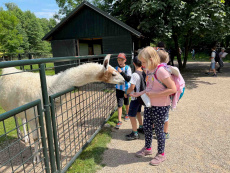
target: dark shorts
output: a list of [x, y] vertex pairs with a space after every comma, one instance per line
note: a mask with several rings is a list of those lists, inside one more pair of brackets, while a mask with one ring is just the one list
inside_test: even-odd
[[129, 96], [128, 98], [124, 98], [124, 91], [116, 89], [116, 97], [117, 99], [118, 107], [122, 107], [123, 105], [123, 101], [124, 103], [124, 105], [129, 105]]
[[141, 106], [137, 100], [132, 100], [130, 104], [128, 115], [131, 117], [136, 117], [137, 112], [141, 112]]

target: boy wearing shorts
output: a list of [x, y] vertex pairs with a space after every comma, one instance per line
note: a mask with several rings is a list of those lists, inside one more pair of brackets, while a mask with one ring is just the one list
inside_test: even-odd
[[131, 73], [131, 68], [127, 65], [125, 64], [126, 60], [126, 55], [123, 53], [119, 53], [118, 57], [117, 58], [118, 65], [116, 68], [117, 71], [123, 76], [125, 80], [125, 84], [123, 85], [116, 85], [116, 95], [118, 106], [118, 122], [115, 128], [118, 129], [119, 129], [122, 124], [121, 118], [122, 114], [122, 110], [123, 102], [126, 108], [126, 113], [124, 119], [125, 121], [129, 120], [128, 114], [129, 108], [129, 97], [125, 98], [124, 95], [127, 91], [130, 86], [130, 84], [129, 82], [131, 78], [132, 72]]
[[[126, 135], [126, 139], [128, 140], [132, 140], [139, 139], [139, 135], [138, 132], [143, 133], [143, 123], [141, 113], [141, 108], [142, 106], [138, 101], [136, 97], [131, 97], [131, 101], [128, 114], [131, 122], [132, 127], [132, 131], [130, 134]], [[141, 87], [142, 82], [144, 82], [143, 72], [141, 66], [141, 61], [136, 57], [135, 56], [133, 60], [133, 64], [134, 66], [136, 71], [132, 74], [131, 79], [130, 81], [131, 85], [127, 91], [127, 95], [126, 93], [125, 96], [126, 98], [128, 93], [129, 94], [133, 92], [135, 89], [135, 92], [139, 92]], [[137, 129], [136, 115], [139, 123], [139, 129]]]

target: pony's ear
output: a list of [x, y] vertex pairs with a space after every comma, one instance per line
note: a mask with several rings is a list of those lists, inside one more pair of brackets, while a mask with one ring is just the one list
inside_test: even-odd
[[105, 70], [107, 70], [109, 65], [109, 62], [111, 54], [108, 54], [104, 59], [103, 65]]

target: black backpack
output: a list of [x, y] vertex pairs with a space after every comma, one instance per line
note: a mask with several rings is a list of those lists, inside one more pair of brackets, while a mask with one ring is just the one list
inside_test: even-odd
[[219, 52], [215, 51], [212, 51], [216, 53], [215, 60], [215, 62], [219, 62], [220, 61]]
[[[139, 92], [143, 91], [143, 89], [144, 91], [146, 87], [145, 78], [146, 75], [145, 75], [144, 71], [135, 71], [135, 73], [137, 73], [139, 75], [141, 80], [140, 81], [140, 91]], [[139, 104], [144, 105], [145, 105], [141, 97], [139, 97], [141, 96], [137, 97], [137, 99], [139, 103]], [[134, 89], [135, 93], [136, 91], [136, 86]]]

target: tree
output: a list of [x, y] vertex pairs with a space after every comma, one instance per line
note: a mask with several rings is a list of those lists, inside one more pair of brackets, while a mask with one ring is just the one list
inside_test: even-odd
[[20, 35], [17, 29], [18, 20], [16, 16], [11, 14], [9, 11], [5, 11], [1, 10], [0, 13], [0, 46], [1, 50], [0, 51], [4, 53], [4, 52], [11, 53], [19, 52], [19, 47], [22, 41], [22, 35]]
[[[80, 4], [84, 1], [86, 0], [56, 0], [56, 2], [59, 7], [58, 15], [57, 13], [54, 17], [54, 18], [58, 20], [62, 20], [64, 18], [73, 10]], [[102, 8], [105, 6], [100, 4], [103, 4], [103, 1], [101, 0], [89, 0], [89, 2], [94, 4], [95, 6], [99, 6], [100, 9], [100, 7]]]
[[[186, 67], [188, 52], [194, 38], [210, 37], [210, 39], [214, 41], [223, 38], [228, 27], [229, 27], [229, 23], [226, 14], [230, 12], [225, 7], [224, 3], [219, 0], [170, 0], [164, 1], [158, 0], [152, 1], [132, 0], [114, 0], [113, 2], [109, 1], [112, 7], [107, 9], [113, 9], [111, 14], [131, 26], [137, 29], [141, 32], [146, 36], [151, 38], [154, 40], [155, 38], [159, 39], [170, 40], [174, 43], [174, 47], [176, 51], [179, 68], [181, 69]], [[181, 56], [179, 52], [179, 47], [185, 47], [185, 52], [184, 61], [182, 62]]]
[[26, 21], [24, 13], [16, 4], [12, 3], [5, 3], [5, 5], [8, 11], [16, 16], [18, 20], [18, 24], [17, 24], [16, 28], [21, 36], [22, 36], [22, 40], [23, 39], [19, 47], [20, 47], [20, 52], [18, 53], [20, 53], [28, 52], [29, 48], [29, 45], [28, 38], [27, 34], [25, 30], [25, 23]]
[[7, 9], [7, 13], [8, 12], [13, 15], [16, 16], [17, 20], [16, 30], [18, 31], [19, 35], [23, 36], [22, 37], [22, 41], [21, 41], [19, 46], [18, 47], [18, 53], [26, 53], [33, 52], [31, 53], [44, 52], [51, 53], [51, 48], [50, 43], [41, 40], [43, 36], [49, 32], [56, 24], [56, 23], [55, 19], [44, 19], [46, 18], [41, 19], [37, 18], [33, 13], [29, 11], [23, 12], [16, 4], [12, 3], [6, 3], [5, 5]]

